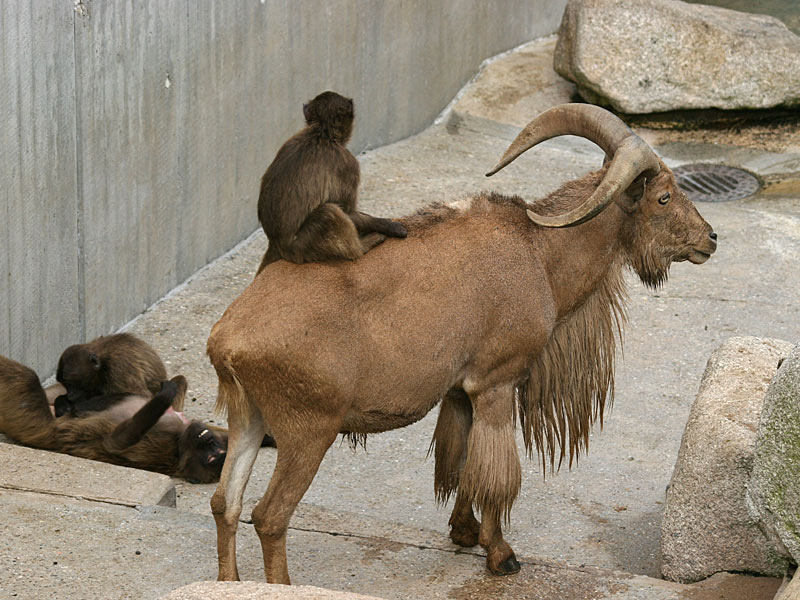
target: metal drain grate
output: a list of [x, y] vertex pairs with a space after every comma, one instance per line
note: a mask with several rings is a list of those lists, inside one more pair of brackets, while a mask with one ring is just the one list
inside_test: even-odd
[[760, 186], [757, 178], [743, 170], [723, 165], [698, 163], [684, 165], [673, 169], [678, 185], [692, 201], [719, 202], [735, 200], [747, 197], [757, 192]]

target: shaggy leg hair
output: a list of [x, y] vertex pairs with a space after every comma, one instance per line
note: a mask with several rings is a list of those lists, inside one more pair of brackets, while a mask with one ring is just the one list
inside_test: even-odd
[[521, 468], [514, 434], [515, 416], [514, 393], [513, 386], [503, 386], [480, 394], [473, 399], [473, 423], [469, 435], [465, 462], [459, 487], [481, 512], [502, 515], [507, 522], [510, 517], [510, 511], [521, 484]]
[[621, 266], [611, 265], [605, 279], [584, 303], [556, 326], [548, 342], [538, 356], [530, 372], [530, 379], [518, 389], [518, 399], [525, 443], [528, 454], [532, 454], [534, 444], [544, 469], [549, 458], [550, 470], [554, 469], [556, 449], [559, 449], [558, 468], [561, 464], [569, 447], [569, 466], [588, 446], [590, 427], [598, 417], [602, 423], [605, 406], [613, 401], [616, 336], [620, 336], [625, 319], [624, 302], [626, 298]]
[[452, 389], [448, 392], [442, 402], [429, 453], [435, 451], [435, 472], [434, 485], [437, 502], [444, 505], [458, 489], [453, 510], [449, 520], [450, 536], [453, 542], [464, 547], [471, 547], [477, 544], [480, 524], [474, 516], [471, 497], [458, 487], [466, 456], [468, 436], [472, 425], [472, 408], [469, 398], [463, 390]]
[[466, 455], [468, 437], [472, 423], [472, 407], [468, 397], [464, 391], [459, 389], [452, 389], [445, 396], [442, 401], [429, 453], [433, 450], [435, 458], [435, 470], [434, 485], [437, 502], [444, 505], [458, 488], [460, 475]]

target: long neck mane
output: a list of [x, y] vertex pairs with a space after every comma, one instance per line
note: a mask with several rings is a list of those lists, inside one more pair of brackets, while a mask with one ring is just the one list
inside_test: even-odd
[[[554, 468], [557, 451], [559, 468], [569, 449], [569, 466], [587, 449], [591, 425], [599, 418], [602, 426], [604, 410], [613, 401], [616, 337], [622, 338], [622, 329], [626, 320], [625, 307], [627, 296], [623, 276], [627, 256], [620, 245], [622, 236], [622, 213], [613, 204], [591, 221], [570, 231], [550, 230], [541, 232], [547, 241], [545, 260], [549, 262], [550, 282], [556, 300], [558, 319], [549, 339], [531, 367], [529, 379], [517, 390], [526, 449], [530, 455], [535, 447], [544, 468], [547, 462]], [[560, 212], [587, 196], [602, 177], [602, 170], [566, 185], [536, 205], [537, 211]]]
[[569, 465], [587, 449], [591, 425], [599, 418], [602, 426], [605, 407], [613, 402], [616, 337], [622, 338], [622, 329], [626, 320], [625, 307], [626, 295], [621, 266], [614, 265], [582, 304], [558, 322], [545, 346], [540, 352], [530, 370], [529, 379], [517, 389], [525, 445], [530, 456], [534, 446], [543, 466], [548, 462], [554, 467], [557, 448], [559, 468], [569, 447]]

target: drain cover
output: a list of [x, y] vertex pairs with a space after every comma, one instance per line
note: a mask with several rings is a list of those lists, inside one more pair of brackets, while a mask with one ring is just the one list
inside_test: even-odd
[[760, 187], [758, 180], [748, 172], [724, 165], [696, 163], [680, 166], [673, 170], [679, 187], [683, 190], [692, 201], [718, 202], [735, 200], [747, 197], [755, 193]]

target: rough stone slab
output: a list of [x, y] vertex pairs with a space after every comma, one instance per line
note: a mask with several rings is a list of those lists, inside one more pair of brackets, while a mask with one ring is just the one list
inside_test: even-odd
[[178, 589], [162, 597], [162, 600], [370, 600], [378, 597], [331, 590], [310, 586], [290, 586], [253, 582], [197, 582]]
[[773, 600], [800, 600], [800, 570], [796, 570], [794, 574], [790, 579], [788, 575], [784, 577], [784, 581]]
[[725, 343], [710, 357], [686, 426], [673, 476], [667, 494], [661, 536], [662, 573], [665, 578], [686, 583], [700, 580], [719, 571], [753, 572], [782, 577], [787, 562], [778, 556], [759, 529], [755, 520], [749, 516], [745, 502], [746, 487], [750, 479], [757, 428], [766, 390], [776, 371], [779, 360], [787, 355], [793, 346], [790, 342], [750, 337], [734, 337]]
[[522, 127], [539, 114], [555, 105], [570, 102], [575, 92], [575, 85], [561, 77], [552, 69], [553, 55], [557, 40], [555, 35], [531, 42], [487, 62], [469, 85], [468, 92], [459, 97], [453, 108], [458, 113], [467, 114]]
[[619, 112], [635, 114], [687, 109], [756, 109], [800, 105], [800, 39], [779, 20], [769, 16], [749, 14], [712, 6], [688, 4], [677, 0], [570, 0], [562, 21], [554, 62], [556, 72], [577, 84], [580, 94], [589, 101], [609, 105]]
[[781, 554], [792, 559], [796, 565], [800, 560], [800, 346], [796, 346], [790, 355], [786, 358], [767, 391], [758, 431], [752, 475], [747, 493], [748, 506], [764, 532]]
[[58, 453], [35, 449], [8, 443], [0, 443], [0, 464], [4, 465], [0, 473], [0, 489], [28, 491], [57, 496], [64, 496], [130, 506], [154, 505], [175, 507], [176, 499], [175, 487], [170, 477], [161, 474], [84, 459]]

